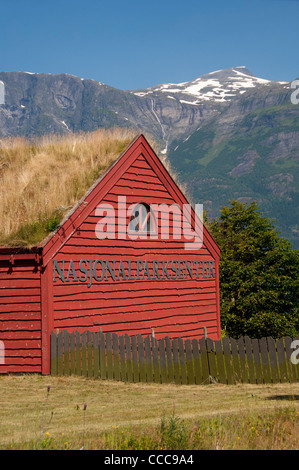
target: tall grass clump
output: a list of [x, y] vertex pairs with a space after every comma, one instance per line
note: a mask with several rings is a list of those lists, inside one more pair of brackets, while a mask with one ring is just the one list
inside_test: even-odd
[[55, 230], [62, 219], [66, 214], [85, 194], [90, 187], [96, 180], [119, 156], [136, 136], [136, 130], [114, 128], [109, 130], [101, 129], [87, 133], [69, 134], [65, 136], [47, 136], [35, 139], [13, 138], [2, 139], [0, 149], [0, 245], [15, 246], [34, 246], [43, 240], [51, 231]]
[[150, 450], [154, 451], [171, 450], [297, 450], [299, 441], [298, 432], [299, 412], [292, 406], [273, 410], [269, 412], [232, 414], [225, 416], [204, 417], [197, 420], [184, 420], [174, 415], [161, 418], [160, 424], [144, 426], [138, 425], [125, 427], [112, 425], [110, 430], [97, 432], [91, 429], [88, 433], [84, 434], [83, 447], [81, 446], [82, 440], [80, 433], [57, 433], [52, 435], [48, 432], [44, 433], [43, 438], [39, 440], [35, 439], [25, 442], [12, 442], [0, 447], [0, 449], [29, 450], [41, 449], [50, 450], [58, 449], [63, 450]]
[[296, 450], [298, 446], [298, 426], [299, 414], [295, 407], [291, 406], [258, 413], [245, 413], [204, 417], [197, 420], [184, 420], [174, 414], [170, 416], [162, 417], [159, 425], [144, 427], [132, 426], [128, 428], [116, 427], [97, 436], [91, 434], [89, 437], [88, 448], [92, 449], [111, 450]]

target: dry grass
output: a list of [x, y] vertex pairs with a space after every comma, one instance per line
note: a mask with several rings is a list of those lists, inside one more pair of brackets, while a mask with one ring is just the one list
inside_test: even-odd
[[[73, 377], [44, 377], [27, 375], [18, 377], [12, 376], [0, 377], [0, 448], [38, 448], [38, 446], [50, 448], [81, 448], [84, 428], [87, 448], [104, 448], [108, 449], [127, 448], [155, 449], [162, 445], [166, 450], [171, 447], [190, 448], [275, 448], [290, 449], [298, 447], [299, 384], [255, 385], [243, 385], [229, 386], [221, 385], [187, 386], [144, 384], [126, 384], [115, 382]], [[83, 430], [84, 404], [88, 405], [85, 414], [86, 422]], [[51, 386], [47, 401], [47, 386]], [[160, 427], [164, 421], [164, 430]]]
[[2, 139], [0, 153], [0, 245], [23, 245], [28, 246], [37, 244], [45, 238], [58, 224], [67, 211], [81, 199], [92, 184], [125, 149], [137, 134], [135, 130], [114, 128], [108, 130], [100, 129], [91, 133], [70, 134], [66, 136], [48, 136], [34, 140], [26, 140], [22, 138]]
[[[112, 128], [107, 130], [101, 129], [87, 133], [70, 134], [63, 136], [53, 135], [29, 140], [19, 137], [0, 139], [0, 246], [20, 246], [31, 247], [39, 244], [56, 228], [67, 213], [86, 193], [91, 186], [120, 155], [137, 135], [138, 130], [126, 128]], [[178, 176], [172, 168], [166, 156], [160, 155], [162, 162], [182, 190], [186, 195], [186, 188], [179, 180]], [[149, 142], [159, 156], [160, 147], [150, 135], [145, 135]]]

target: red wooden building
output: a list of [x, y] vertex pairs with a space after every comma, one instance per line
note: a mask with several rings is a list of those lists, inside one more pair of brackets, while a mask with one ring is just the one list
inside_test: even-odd
[[[181, 229], [188, 214], [188, 202], [145, 138], [141, 134], [104, 174], [98, 179], [85, 196], [71, 211], [56, 230], [42, 243], [33, 249], [11, 248], [0, 248], [0, 372], [34, 372], [48, 374], [50, 370], [50, 334], [52, 330], [86, 330], [135, 334], [149, 335], [153, 327], [157, 338], [164, 337], [201, 338], [206, 327], [209, 338], [220, 339], [219, 281], [218, 277], [220, 249], [204, 226], [201, 233], [202, 243], [192, 246], [191, 236], [187, 237]], [[198, 234], [201, 230], [195, 211], [191, 208], [189, 216], [193, 233]]]

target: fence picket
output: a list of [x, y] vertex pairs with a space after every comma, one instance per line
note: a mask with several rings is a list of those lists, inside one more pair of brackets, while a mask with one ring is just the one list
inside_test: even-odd
[[125, 334], [125, 338], [124, 336], [125, 342], [125, 350], [126, 360], [127, 378], [128, 382], [133, 382], [132, 360], [131, 355], [131, 345], [130, 338], [128, 334]]
[[113, 363], [112, 344], [112, 340], [111, 333], [108, 332], [105, 334], [106, 338], [106, 357], [107, 371], [106, 373], [107, 379], [113, 379]]
[[241, 337], [237, 340], [237, 342], [239, 357], [240, 369], [241, 373], [241, 377], [242, 383], [248, 383], [248, 370], [246, 362], [245, 348], [244, 343], [244, 339], [245, 338]]
[[[147, 364], [145, 363], [144, 346], [144, 341], [142, 336], [138, 334], [137, 338], [138, 348], [139, 364], [140, 376], [140, 381], [142, 382], [146, 382], [147, 380], [147, 373], [149, 373], [149, 369]], [[149, 337], [148, 340], [149, 342]]]
[[144, 353], [145, 357], [144, 361], [144, 377], [145, 377], [142, 381], [153, 382], [154, 378], [153, 373], [152, 354], [151, 349], [151, 345], [150, 336], [147, 336], [144, 340]]
[[254, 365], [254, 361], [252, 349], [252, 344], [251, 339], [247, 336], [244, 337], [244, 342], [246, 358], [248, 370], [248, 379], [249, 383], [254, 384], [256, 383], [256, 379]]
[[252, 346], [254, 361], [256, 377], [256, 383], [258, 384], [262, 384], [263, 382], [262, 368], [261, 361], [258, 338], [257, 340], [255, 337], [252, 341]]
[[98, 378], [100, 374], [100, 360], [99, 341], [99, 334], [98, 332], [94, 332], [93, 335], [93, 357], [94, 363], [93, 376], [96, 378]]
[[87, 333], [87, 375], [88, 377], [92, 377], [93, 375], [93, 335], [89, 330]]
[[139, 378], [138, 356], [137, 344], [137, 340], [136, 336], [133, 336], [131, 339], [132, 351], [133, 371], [133, 381], [136, 383], [138, 383], [140, 379]]
[[127, 381], [126, 370], [126, 366], [125, 349], [124, 336], [120, 336], [119, 339], [119, 343], [120, 361], [120, 373], [121, 379], [124, 383], [125, 382]]
[[227, 381], [228, 384], [232, 384], [234, 383], [234, 379], [232, 361], [230, 344], [230, 340], [228, 337], [224, 337], [222, 341], [224, 359]]
[[63, 341], [62, 332], [57, 334], [57, 375], [62, 375], [63, 373]]
[[290, 337], [286, 337], [284, 338], [285, 346], [285, 350], [287, 362], [288, 378], [289, 381], [291, 382], [295, 380], [296, 374], [296, 367], [291, 361], [291, 355], [293, 351], [291, 347], [292, 340]]
[[74, 375], [75, 373], [75, 332], [73, 332], [69, 335], [70, 353], [70, 375]]
[[209, 377], [210, 381], [214, 382], [218, 380], [218, 374], [216, 364], [216, 358], [215, 353], [213, 340], [210, 338], [206, 338], [206, 345], [208, 358], [209, 368]]
[[120, 362], [119, 343], [119, 338], [117, 334], [113, 333], [112, 337], [112, 341], [113, 361], [113, 378], [118, 381], [120, 380]]
[[191, 340], [187, 339], [185, 342], [186, 358], [187, 381], [188, 384], [194, 384], [195, 382], [194, 372], [193, 365], [193, 358], [191, 344]]
[[70, 356], [69, 337], [69, 333], [67, 330], [63, 330], [62, 334], [63, 338], [63, 375], [70, 375]]
[[234, 381], [234, 382], [238, 383], [242, 381], [242, 375], [239, 362], [239, 357], [238, 344], [236, 339], [232, 338], [230, 338], [231, 350], [233, 367]]
[[81, 364], [82, 370], [81, 368], [83, 377], [84, 376], [87, 376], [87, 362], [86, 349], [87, 337], [87, 333], [86, 331], [82, 333], [81, 338], [82, 359], [82, 366]]
[[200, 357], [202, 369], [202, 383], [209, 383], [210, 381], [209, 362], [207, 349], [206, 344], [206, 339], [202, 337], [199, 341], [200, 353]]
[[266, 383], [270, 383], [271, 381], [270, 370], [268, 353], [267, 344], [267, 339], [262, 337], [259, 341], [259, 345], [260, 349], [262, 366], [263, 374], [263, 382]]
[[202, 374], [202, 370], [200, 361], [199, 348], [199, 344], [197, 339], [193, 339], [192, 342], [192, 348], [194, 365], [194, 369], [195, 383], [197, 384], [201, 384], [203, 380]]
[[169, 382], [173, 382], [174, 380], [173, 363], [173, 359], [171, 346], [171, 342], [169, 337], [166, 337], [165, 340], [166, 353], [167, 361], [167, 366], [168, 380]]
[[268, 337], [267, 340], [267, 348], [268, 346], [270, 364], [271, 376], [272, 383], [276, 383], [279, 382], [279, 377], [277, 359], [276, 345], [274, 340], [272, 337]]
[[99, 333], [99, 346], [100, 366], [100, 377], [103, 381], [104, 380], [107, 378], [106, 375], [106, 353], [105, 336], [103, 332], [101, 330]]
[[215, 341], [215, 351], [216, 361], [218, 365], [218, 381], [223, 384], [227, 384], [227, 379], [225, 369], [224, 358], [223, 349], [223, 345], [221, 340], [217, 341]]
[[157, 341], [155, 337], [151, 336], [152, 354], [153, 359], [154, 377], [154, 382], [156, 383], [160, 383], [160, 376], [159, 361], [158, 354]]
[[168, 381], [167, 367], [166, 364], [165, 342], [164, 338], [163, 338], [158, 341], [158, 347], [160, 362], [161, 384], [162, 383], [167, 383]]
[[81, 375], [82, 371], [82, 366], [81, 359], [82, 351], [81, 336], [79, 332], [80, 331], [76, 331], [75, 336], [75, 349], [76, 347], [75, 354], [76, 367], [75, 371], [76, 375]]
[[186, 364], [185, 353], [184, 347], [184, 343], [182, 338], [178, 338], [179, 358], [180, 367], [181, 379], [182, 384], [187, 384]]
[[50, 371], [51, 375], [57, 375], [58, 371], [58, 366], [57, 359], [58, 355], [57, 346], [58, 341], [57, 340], [57, 336], [53, 330], [51, 333], [51, 356], [50, 354], [51, 360]]
[[174, 380], [176, 384], [181, 384], [180, 368], [179, 361], [179, 360], [178, 340], [173, 338], [172, 342], [173, 361], [174, 369]]

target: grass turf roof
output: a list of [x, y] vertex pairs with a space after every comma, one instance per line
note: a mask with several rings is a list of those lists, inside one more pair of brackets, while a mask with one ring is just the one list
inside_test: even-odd
[[0, 245], [10, 247], [22, 247], [30, 248], [39, 244], [53, 232], [65, 216], [85, 194], [92, 185], [123, 152], [137, 134], [135, 130], [114, 128], [109, 130], [100, 129], [91, 133], [70, 134], [66, 136], [48, 136], [32, 141], [21, 138], [4, 139], [0, 151]]

